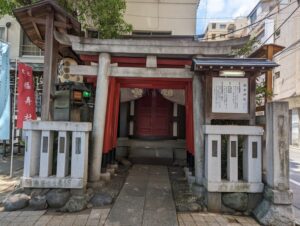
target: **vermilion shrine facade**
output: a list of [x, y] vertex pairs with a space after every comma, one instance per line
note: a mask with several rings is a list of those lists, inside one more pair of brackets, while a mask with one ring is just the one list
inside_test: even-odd
[[[186, 175], [192, 183], [206, 193], [208, 209], [221, 211], [221, 193], [236, 192], [248, 193], [250, 198], [263, 193], [266, 184], [273, 190], [277, 189], [278, 182], [285, 192], [289, 192], [289, 181], [278, 172], [285, 174], [289, 166], [283, 165], [275, 170], [271, 163], [278, 160], [276, 133], [269, 133], [266, 148], [263, 141], [264, 128], [256, 123], [255, 93], [257, 76], [277, 66], [274, 62], [265, 59], [229, 58], [232, 51], [243, 46], [248, 38], [218, 42], [200, 42], [192, 37], [168, 37], [142, 38], [132, 37], [121, 39], [103, 40], [80, 37], [80, 24], [51, 1], [45, 1], [34, 5], [16, 10], [15, 14], [24, 30], [33, 42], [45, 50], [44, 86], [42, 116], [42, 121], [25, 122], [26, 144], [24, 175], [22, 185], [26, 187], [39, 187], [84, 189], [88, 183], [96, 185], [118, 157], [138, 157], [148, 160], [170, 159], [187, 161]], [[53, 105], [57, 78], [56, 61], [62, 57], [71, 57], [78, 61], [78, 65], [68, 66], [70, 74], [83, 76], [86, 83], [93, 84], [95, 91], [92, 111], [93, 115], [91, 122], [57, 121], [53, 120]], [[267, 124], [266, 131], [285, 131], [288, 120], [284, 114], [286, 107], [277, 107], [276, 103], [267, 108], [267, 115], [274, 120]], [[57, 149], [57, 160], [54, 168], [53, 153]], [[58, 137], [57, 147], [53, 148], [54, 136]], [[280, 158], [288, 159], [288, 154], [284, 150]], [[282, 139], [281, 144], [285, 142], [288, 148], [288, 140]], [[225, 154], [225, 168], [221, 162]], [[281, 123], [275, 124], [278, 117]], [[71, 157], [71, 166], [67, 165]]]

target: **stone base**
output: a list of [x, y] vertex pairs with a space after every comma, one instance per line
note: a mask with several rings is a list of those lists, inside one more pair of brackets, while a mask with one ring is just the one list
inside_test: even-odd
[[113, 168], [107, 168], [106, 172], [107, 170], [107, 173], [110, 173], [111, 177], [114, 176], [115, 172], [115, 169]]
[[37, 177], [21, 177], [21, 186], [23, 187], [36, 188], [62, 188], [83, 189], [85, 188], [87, 183], [86, 179], [80, 178], [72, 178], [70, 177], [60, 178], [53, 176], [45, 178]]
[[255, 182], [246, 182], [244, 181], [232, 182], [225, 180], [223, 180], [219, 182], [211, 182], [206, 180], [208, 179], [204, 179], [204, 185], [209, 192], [238, 192], [257, 193], [262, 193], [264, 189], [264, 185], [263, 183]]
[[111, 179], [111, 174], [108, 172], [104, 173], [101, 173], [100, 176], [100, 180], [106, 181], [110, 181]]
[[204, 196], [205, 188], [203, 186], [199, 185], [198, 185], [195, 183], [191, 185], [191, 187], [192, 193], [198, 197], [202, 197]]
[[222, 206], [222, 193], [211, 192], [207, 192], [206, 195], [206, 203], [208, 211], [215, 212], [221, 212]]
[[185, 177], [188, 179], [189, 176], [192, 176], [192, 171], [191, 173], [188, 167], [184, 167], [184, 170], [183, 168], [185, 175]]
[[103, 186], [104, 186], [106, 182], [102, 180], [101, 181], [93, 182], [88, 182], [87, 187], [90, 188], [96, 189], [99, 188], [103, 188]]
[[264, 194], [265, 199], [270, 201], [271, 202], [275, 204], [281, 204], [288, 205], [292, 204], [293, 198], [293, 192], [290, 190], [282, 191], [274, 190], [270, 188], [266, 188]]
[[115, 164], [111, 164], [107, 167], [109, 168], [117, 170], [118, 168], [118, 164], [117, 163]]
[[294, 217], [293, 206], [291, 205], [283, 205], [273, 204], [273, 203], [269, 201], [264, 199], [253, 212], [254, 215], [259, 222], [260, 223], [264, 225], [281, 226], [293, 226], [295, 225], [294, 221], [295, 221]]
[[196, 176], [189, 175], [187, 178], [187, 180], [190, 185], [194, 184], [196, 180], [195, 177]]

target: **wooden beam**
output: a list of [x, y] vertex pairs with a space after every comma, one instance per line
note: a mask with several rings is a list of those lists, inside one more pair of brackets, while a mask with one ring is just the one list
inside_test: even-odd
[[[31, 21], [35, 31], [39, 38], [39, 39], [43, 40], [43, 39], [39, 30], [35, 22]], [[28, 10], [27, 12], [30, 17], [32, 17], [32, 13], [31, 10]]]
[[[42, 25], [46, 25], [46, 19], [42, 18], [34, 17], [30, 15], [29, 14], [28, 21], [29, 21], [33, 23]], [[72, 25], [68, 23], [59, 21], [54, 21], [54, 26], [57, 27], [67, 29], [71, 29], [72, 27]]]
[[54, 14], [55, 13], [51, 12], [47, 15], [46, 20], [45, 43], [44, 69], [43, 78], [43, 84], [42, 107], [41, 119], [44, 121], [52, 120], [51, 119], [53, 111], [53, 105], [51, 97], [54, 96], [55, 85], [55, 81], [57, 78], [57, 66], [58, 48], [58, 44], [54, 38]]

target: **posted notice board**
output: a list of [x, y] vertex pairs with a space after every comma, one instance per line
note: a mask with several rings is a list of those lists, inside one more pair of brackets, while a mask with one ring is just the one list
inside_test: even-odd
[[213, 78], [212, 83], [212, 113], [248, 113], [248, 78], [224, 78], [216, 77], [218, 78]]

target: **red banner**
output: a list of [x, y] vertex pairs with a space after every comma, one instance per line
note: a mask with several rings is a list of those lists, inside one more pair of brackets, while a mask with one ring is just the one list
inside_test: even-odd
[[18, 111], [17, 120], [17, 128], [23, 128], [23, 121], [31, 120], [35, 120], [36, 118], [36, 111], [35, 100], [34, 85], [33, 81], [32, 68], [29, 66], [25, 64], [20, 63], [18, 66], [18, 96], [17, 107]]

